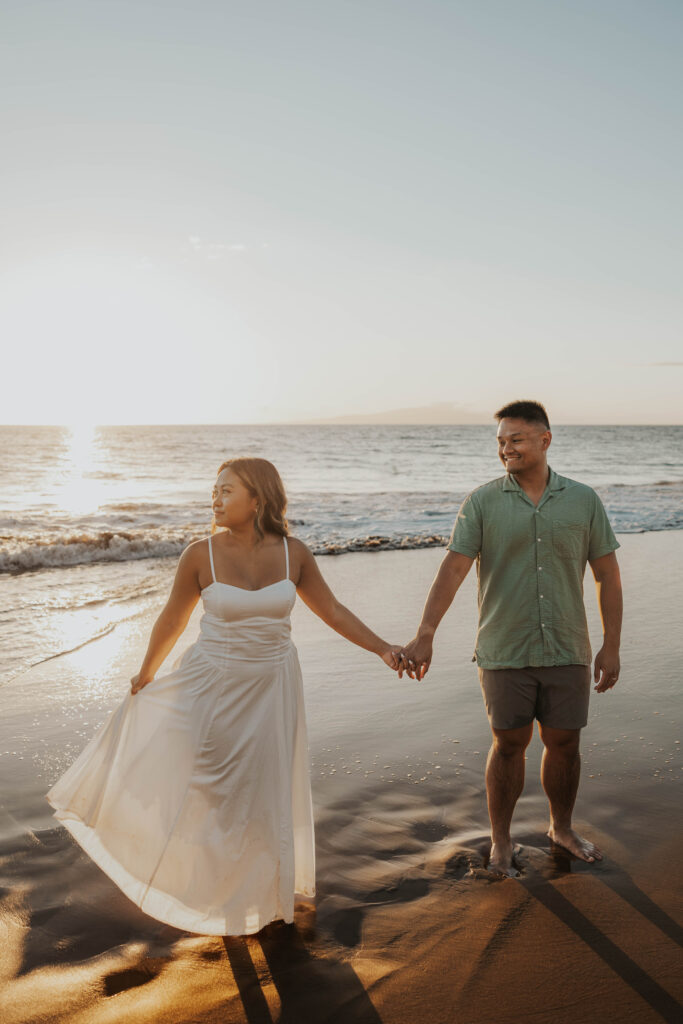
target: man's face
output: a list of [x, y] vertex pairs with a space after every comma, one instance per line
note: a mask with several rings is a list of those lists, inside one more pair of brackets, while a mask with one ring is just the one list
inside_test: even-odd
[[551, 432], [540, 423], [532, 423], [516, 418], [503, 418], [499, 424], [497, 434], [499, 456], [507, 472], [511, 474], [524, 472], [545, 464], [545, 454], [551, 442]]

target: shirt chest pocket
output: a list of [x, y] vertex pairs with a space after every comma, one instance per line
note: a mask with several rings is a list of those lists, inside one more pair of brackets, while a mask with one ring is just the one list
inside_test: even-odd
[[552, 542], [554, 555], [563, 560], [574, 562], [585, 560], [587, 553], [587, 529], [581, 524], [571, 524], [557, 521], [552, 523]]

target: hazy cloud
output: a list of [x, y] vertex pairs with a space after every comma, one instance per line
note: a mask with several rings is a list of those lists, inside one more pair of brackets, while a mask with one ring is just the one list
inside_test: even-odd
[[242, 243], [229, 243], [205, 241], [199, 236], [193, 235], [188, 237], [188, 241], [193, 251], [211, 261], [220, 260], [228, 252], [238, 252], [245, 251], [248, 247]]
[[134, 265], [136, 270], [144, 271], [148, 271], [154, 269], [154, 263], [146, 256], [141, 256]]

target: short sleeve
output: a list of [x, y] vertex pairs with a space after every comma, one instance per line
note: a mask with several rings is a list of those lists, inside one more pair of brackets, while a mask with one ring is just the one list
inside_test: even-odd
[[588, 560], [592, 561], [616, 550], [620, 545], [615, 536], [603, 505], [597, 494], [593, 491], [593, 509], [591, 518], [589, 539]]
[[471, 558], [476, 558], [480, 551], [482, 543], [482, 522], [480, 506], [472, 493], [463, 502], [458, 512], [448, 546], [448, 550], [465, 555]]

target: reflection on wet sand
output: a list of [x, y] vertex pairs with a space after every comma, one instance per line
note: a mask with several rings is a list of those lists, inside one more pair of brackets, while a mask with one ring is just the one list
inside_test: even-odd
[[[0, 846], [0, 868], [4, 890], [1, 1012], [4, 1024], [22, 1024], [42, 1018], [62, 1024], [97, 1024], [134, 1013], [134, 1021], [309, 1024], [402, 1024], [419, 1020], [511, 1021], [535, 1008], [526, 1019], [542, 1021], [543, 1000], [553, 1008], [553, 1020], [570, 1024], [577, 1000], [592, 998], [597, 1019], [679, 1021], [681, 984], [677, 967], [683, 930], [674, 918], [675, 900], [664, 890], [652, 895], [609, 855], [610, 840], [603, 836], [609, 858], [596, 869], [551, 849], [539, 831], [521, 836], [520, 879], [498, 879], [486, 871], [487, 839], [482, 833], [464, 849], [447, 833], [414, 821], [411, 832], [422, 837], [420, 850], [374, 849], [374, 870], [341, 874], [337, 857], [349, 836], [347, 820], [330, 806], [327, 835], [332, 853], [323, 859], [322, 886], [316, 905], [299, 904], [294, 925], [272, 924], [255, 936], [218, 938], [189, 935], [148, 918], [129, 902], [60, 828], [17, 836]], [[392, 809], [356, 823], [355, 837], [367, 846], [397, 823], [397, 795], [392, 791]], [[504, 1016], [492, 1016], [499, 1003], [501, 990], [506, 992]], [[619, 1010], [619, 1017], [603, 1016], [611, 1007]]]

